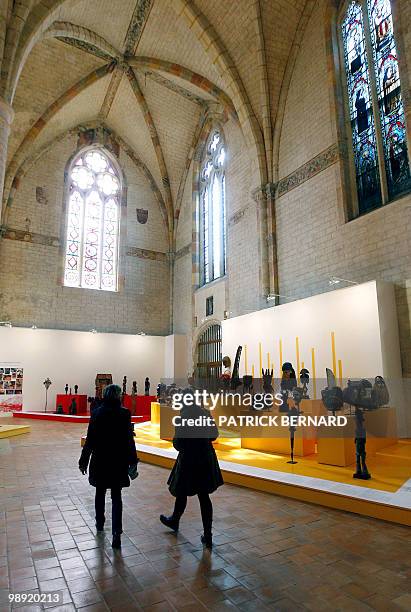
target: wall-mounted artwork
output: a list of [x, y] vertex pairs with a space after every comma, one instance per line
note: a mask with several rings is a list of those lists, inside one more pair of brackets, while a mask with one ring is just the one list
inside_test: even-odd
[[0, 412], [7, 412], [15, 410], [22, 410], [23, 402], [23, 368], [14, 365], [4, 364], [0, 364]]
[[137, 221], [141, 224], [146, 224], [148, 219], [148, 210], [142, 209], [136, 209], [137, 219]]

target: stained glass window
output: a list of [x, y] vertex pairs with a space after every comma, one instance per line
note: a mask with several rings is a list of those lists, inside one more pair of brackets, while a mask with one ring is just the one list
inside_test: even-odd
[[364, 27], [361, 7], [354, 1], [349, 7], [342, 26], [343, 30], [345, 65], [346, 69], [350, 117], [357, 185], [358, 199], [362, 213], [381, 203], [381, 196], [375, 128], [372, 105], [368, 64], [365, 43]]
[[102, 149], [94, 149], [80, 153], [75, 160], [70, 173], [69, 186], [64, 285], [68, 286], [113, 291], [117, 291], [117, 278], [119, 227], [119, 208], [121, 189], [120, 175]]
[[381, 124], [385, 163], [389, 195], [392, 197], [411, 188], [410, 173], [407, 150], [405, 121], [398, 62], [398, 57], [394, 34], [394, 28], [390, 0], [368, 0], [367, 4], [373, 53], [374, 66]]
[[200, 256], [201, 284], [207, 283], [224, 275], [226, 266], [226, 226], [225, 203], [225, 167], [226, 153], [222, 132], [213, 130], [208, 140], [201, 168], [200, 211]]
[[411, 188], [407, 148], [404, 112], [390, 0], [354, 0], [349, 4], [342, 23], [342, 32], [350, 118], [357, 188], [359, 215], [383, 204], [386, 192], [391, 198]]

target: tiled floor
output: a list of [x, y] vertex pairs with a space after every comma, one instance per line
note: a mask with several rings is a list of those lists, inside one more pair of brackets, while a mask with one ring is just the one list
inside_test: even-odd
[[[215, 511], [214, 535], [215, 547], [211, 554], [200, 546], [201, 523], [197, 499], [190, 500], [178, 537], [166, 531], [158, 521], [158, 514], [172, 510], [172, 499], [165, 485], [168, 471], [145, 464], [140, 465], [140, 476], [124, 494], [125, 509], [123, 547], [121, 553], [113, 553], [109, 539], [95, 537], [93, 514], [93, 490], [77, 469], [79, 441], [85, 425], [31, 421], [31, 433], [0, 441], [0, 612], [8, 610], [8, 592], [30, 592], [63, 590], [64, 602], [57, 610], [197, 610], [291, 610], [385, 610], [411, 610], [411, 529], [226, 485], [213, 496]], [[41, 610], [39, 606], [32, 605], [26, 610]]]

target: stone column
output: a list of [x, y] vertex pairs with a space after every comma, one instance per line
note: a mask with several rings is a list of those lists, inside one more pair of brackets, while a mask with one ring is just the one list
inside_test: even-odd
[[[273, 183], [267, 183], [265, 186], [267, 213], [267, 249], [269, 273], [269, 287], [270, 293], [279, 294], [278, 266], [277, 261], [277, 239], [276, 216], [275, 203], [276, 185]], [[275, 302], [276, 304], [278, 301], [278, 297]]]
[[259, 247], [259, 261], [260, 283], [260, 295], [261, 307], [266, 304], [266, 297], [270, 291], [270, 285], [267, 240], [267, 197], [264, 185], [252, 190], [252, 196], [257, 206], [257, 220], [259, 235], [259, 239], [258, 243]]
[[4, 181], [6, 168], [8, 143], [10, 128], [14, 116], [14, 112], [12, 108], [5, 100], [0, 98], [0, 191], [1, 195], [0, 218], [0, 225], [1, 227], [3, 216], [3, 197]]
[[[279, 290], [278, 276], [277, 253], [276, 227], [275, 204], [275, 196], [276, 186], [272, 183], [268, 183], [256, 189], [252, 192], [253, 197], [257, 205], [257, 214], [260, 237], [259, 245], [260, 271], [260, 285], [263, 298], [270, 293], [278, 294]], [[271, 305], [278, 304], [278, 298], [271, 303]]]

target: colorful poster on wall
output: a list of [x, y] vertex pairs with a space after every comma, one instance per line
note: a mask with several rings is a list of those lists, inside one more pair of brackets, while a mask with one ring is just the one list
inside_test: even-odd
[[0, 412], [21, 411], [23, 406], [23, 368], [14, 365], [0, 364]]

